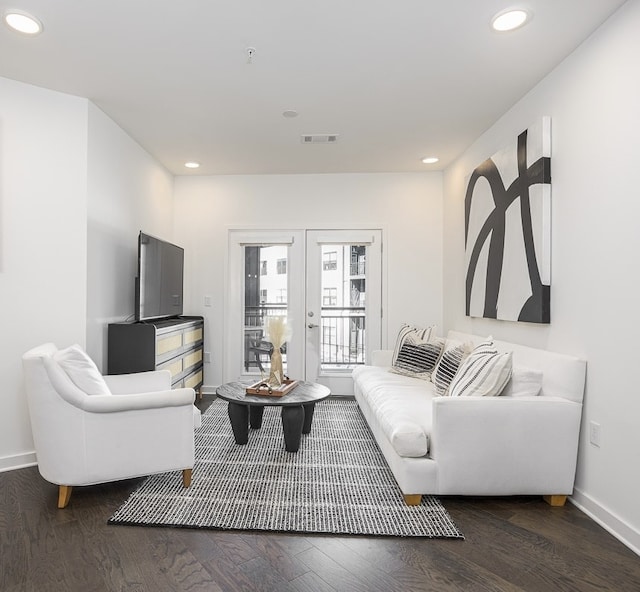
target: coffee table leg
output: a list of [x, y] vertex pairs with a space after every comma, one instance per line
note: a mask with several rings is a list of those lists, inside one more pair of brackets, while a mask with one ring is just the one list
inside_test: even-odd
[[299, 448], [305, 415], [304, 407], [302, 405], [298, 406], [283, 406], [281, 414], [285, 443], [285, 449], [289, 452], [297, 452]]
[[302, 433], [306, 434], [310, 433], [315, 406], [315, 403], [303, 404], [304, 410], [304, 421], [302, 429]]
[[248, 440], [248, 426], [249, 410], [247, 405], [238, 404], [233, 402], [228, 402], [228, 413], [230, 420], [236, 444], [247, 444]]
[[260, 429], [262, 424], [263, 414], [264, 410], [264, 406], [251, 405], [249, 408], [249, 415], [250, 427], [253, 429]]

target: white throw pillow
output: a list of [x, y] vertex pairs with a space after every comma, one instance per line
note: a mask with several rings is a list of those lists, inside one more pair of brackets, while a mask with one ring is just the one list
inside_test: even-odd
[[540, 371], [520, 366], [514, 366], [511, 378], [500, 395], [513, 397], [528, 396], [538, 396], [541, 390], [542, 384], [543, 373]]
[[498, 353], [495, 349], [492, 341], [485, 341], [477, 346], [462, 364], [451, 383], [449, 390], [450, 396], [499, 396], [511, 377], [512, 371], [512, 353]]
[[59, 350], [53, 355], [53, 358], [69, 377], [74, 384], [81, 390], [89, 395], [110, 395], [111, 393], [107, 385], [94, 362], [82, 349], [79, 345], [73, 345], [65, 349]]

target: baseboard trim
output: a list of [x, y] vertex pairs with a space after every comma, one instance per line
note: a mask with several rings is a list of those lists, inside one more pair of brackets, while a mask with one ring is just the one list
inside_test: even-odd
[[0, 472], [10, 471], [37, 465], [36, 452], [31, 452], [15, 455], [3, 457], [0, 458]]
[[587, 494], [576, 488], [572, 495], [567, 499], [596, 522], [622, 543], [635, 553], [640, 556], [640, 532], [632, 527], [622, 519], [603, 506]]

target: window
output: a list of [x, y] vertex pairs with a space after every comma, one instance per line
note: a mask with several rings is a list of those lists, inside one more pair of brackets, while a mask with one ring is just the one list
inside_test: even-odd
[[351, 248], [350, 258], [351, 260], [351, 274], [349, 274], [353, 276], [366, 275], [366, 247], [362, 246], [352, 245]]
[[323, 253], [323, 271], [337, 270], [337, 251], [332, 251]]
[[260, 292], [260, 302], [262, 303], [266, 303], [267, 301], [267, 289], [261, 289]]
[[286, 288], [284, 289], [278, 289], [276, 297], [276, 303], [286, 303], [287, 301], [287, 290]]
[[287, 273], [287, 259], [278, 259], [277, 262], [277, 274], [281, 275]]
[[323, 288], [323, 292], [322, 303], [323, 306], [337, 306], [337, 288]]
[[260, 275], [267, 275], [267, 262], [268, 261], [264, 260], [260, 262]]

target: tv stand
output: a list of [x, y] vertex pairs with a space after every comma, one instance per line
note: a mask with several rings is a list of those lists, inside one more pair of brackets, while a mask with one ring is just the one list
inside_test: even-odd
[[112, 323], [108, 325], [108, 374], [121, 374], [164, 369], [170, 370], [172, 378], [172, 388], [190, 387], [195, 389], [200, 398], [203, 377], [204, 322], [201, 316], [179, 316], [147, 321]]

